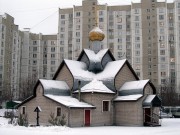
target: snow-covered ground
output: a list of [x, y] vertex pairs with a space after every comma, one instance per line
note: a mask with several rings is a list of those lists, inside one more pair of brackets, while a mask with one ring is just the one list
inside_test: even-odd
[[162, 126], [160, 127], [134, 127], [118, 126], [114, 126], [94, 127], [82, 127], [78, 128], [60, 127], [56, 126], [48, 127], [41, 127], [43, 126], [37, 127], [25, 127], [9, 125], [8, 122], [8, 120], [2, 117], [0, 117], [0, 135], [22, 135], [20, 134], [27, 135], [72, 135], [94, 135], [98, 134], [103, 135], [112, 135], [110, 134], [116, 135], [120, 135], [118, 134], [125, 135], [180, 135], [180, 119], [172, 118], [174, 119], [163, 119], [162, 122]]

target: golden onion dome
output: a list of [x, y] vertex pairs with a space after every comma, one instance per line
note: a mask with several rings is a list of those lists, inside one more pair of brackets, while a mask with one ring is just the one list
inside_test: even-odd
[[99, 27], [96, 27], [92, 29], [89, 33], [89, 39], [92, 41], [101, 41], [105, 38], [105, 34], [104, 33]]

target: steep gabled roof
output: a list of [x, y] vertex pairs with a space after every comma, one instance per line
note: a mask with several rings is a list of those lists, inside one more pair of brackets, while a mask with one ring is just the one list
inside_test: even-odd
[[143, 96], [144, 92], [144, 88], [147, 84], [149, 81], [150, 80], [140, 80], [136, 81], [132, 81], [124, 83], [122, 87], [120, 88], [119, 93], [120, 96], [133, 95], [138, 94], [142, 94]]
[[[88, 92], [93, 93], [109, 93], [113, 94], [116, 92], [114, 92], [105, 86], [102, 81], [99, 81], [95, 79], [94, 80], [87, 84], [81, 88], [81, 93], [90, 93]], [[78, 93], [79, 91], [78, 90], [73, 93]]]
[[45, 97], [47, 97], [52, 100], [57, 102], [67, 107], [72, 108], [96, 108], [96, 107], [92, 105], [81, 101], [81, 102], [77, 99], [70, 96], [62, 96], [47, 94], [45, 94]]
[[66, 82], [62, 81], [52, 80], [48, 80], [40, 79], [40, 81], [44, 90], [44, 94], [60, 95], [70, 95], [70, 92], [69, 94], [70, 89]]
[[36, 97], [36, 90], [38, 85], [41, 84], [43, 88], [43, 96], [47, 98], [63, 105], [67, 107], [74, 108], [94, 108], [96, 107], [87, 103], [78, 101], [77, 99], [70, 96], [70, 90], [66, 82], [62, 81], [53, 80], [49, 80], [39, 79], [34, 89], [34, 93], [33, 96], [30, 97], [25, 100], [20, 104], [17, 107], [17, 108], [21, 106], [32, 99]]
[[96, 73], [102, 71], [107, 63], [111, 61], [114, 61], [115, 60], [112, 54], [109, 50], [110, 49], [103, 49], [101, 50], [97, 53], [96, 53], [93, 51], [88, 49], [84, 49], [81, 53], [78, 59], [78, 61], [81, 61], [86, 63], [87, 64], [87, 68], [88, 70], [93, 72]]
[[135, 81], [125, 82], [123, 85], [120, 89], [118, 95], [114, 100], [115, 101], [135, 101], [142, 97], [143, 97], [144, 93], [144, 89], [147, 84], [148, 84], [149, 80], [137, 80], [139, 81]]
[[[98, 62], [100, 60], [101, 61], [105, 55], [106, 54], [107, 54], [111, 57], [112, 61], [115, 61], [115, 59], [113, 55], [112, 54], [109, 49], [104, 49], [100, 50], [96, 55], [94, 51], [87, 49], [83, 49], [77, 60], [77, 61], [81, 61], [82, 58], [84, 54], [88, 57], [90, 61], [97, 61], [98, 58]], [[94, 58], [95, 55], [96, 58]]]

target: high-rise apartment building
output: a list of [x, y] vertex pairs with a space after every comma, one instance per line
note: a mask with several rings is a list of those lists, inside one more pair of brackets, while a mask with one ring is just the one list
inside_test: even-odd
[[18, 26], [14, 24], [14, 18], [7, 14], [5, 14], [0, 16], [0, 96], [4, 94], [4, 95], [8, 95], [11, 98], [13, 94], [14, 99], [18, 97], [17, 92], [19, 88], [18, 86], [19, 82], [18, 78], [20, 77], [20, 71], [19, 73], [20, 63], [20, 59], [19, 54], [20, 56], [21, 37], [21, 33], [18, 29]]
[[158, 90], [167, 84], [167, 79], [171, 84], [172, 86], [176, 86], [176, 91], [180, 93], [180, 0], [176, 0], [172, 3], [168, 3], [164, 0], [143, 0], [139, 3], [131, 3], [131, 5], [123, 5], [109, 6], [106, 4], [99, 5], [97, 0], [82, 0], [82, 6], [74, 6], [71, 8], [59, 9], [59, 14], [58, 35], [44, 35], [31, 33], [29, 29], [25, 29], [24, 31], [19, 31], [18, 26], [14, 24], [14, 18], [7, 14], [1, 15], [0, 18], [0, 95], [7, 93], [12, 94], [14, 99], [18, 99], [20, 95], [20, 84], [23, 80], [30, 79], [35, 79], [42, 78], [51, 79], [53, 76], [60, 63], [64, 58], [69, 59], [77, 59], [80, 53], [83, 48], [90, 48], [91, 41], [89, 41], [88, 34], [97, 24], [105, 34], [105, 38], [101, 44], [101, 48], [109, 48], [117, 60], [118, 59], [128, 59], [138, 76], [142, 79], [146, 79], [150, 78]]
[[[83, 48], [89, 48], [90, 42], [88, 39], [88, 34], [96, 24], [97, 18], [99, 27], [103, 30], [106, 36], [102, 44], [102, 48], [109, 48], [117, 59], [121, 59], [125, 58], [129, 60], [135, 70], [137, 74], [141, 79], [145, 79], [150, 78], [155, 85], [158, 90], [168, 83], [171, 83], [171, 85], [176, 86], [176, 91], [180, 93], [180, 45], [179, 41], [180, 37], [180, 0], [176, 0], [172, 3], [168, 3], [164, 0], [143, 0], [139, 3], [131, 3], [131, 5], [126, 5], [108, 6], [107, 4], [99, 5], [97, 0], [82, 0], [82, 6], [73, 6], [72, 8], [64, 9], [59, 9], [59, 21], [58, 34], [57, 41], [61, 51], [60, 52], [61, 60], [64, 58], [72, 59], [76, 59], [79, 54]], [[96, 16], [96, 10], [98, 14]]]
[[59, 54], [60, 49], [57, 45], [57, 35], [50, 35], [34, 34], [29, 31], [29, 29], [25, 29], [24, 31], [20, 31], [17, 25], [14, 24], [14, 18], [8, 14], [0, 15], [0, 96], [8, 96], [4, 98], [10, 99], [8, 98], [17, 99], [22, 95], [21, 87], [22, 83], [30, 81], [37, 81], [38, 78], [42, 78], [51, 79], [59, 65], [60, 61]]

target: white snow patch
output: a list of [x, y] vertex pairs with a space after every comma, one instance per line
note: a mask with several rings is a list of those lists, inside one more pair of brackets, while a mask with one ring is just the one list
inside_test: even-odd
[[143, 89], [145, 85], [150, 81], [148, 80], [139, 80], [137, 81], [133, 81], [124, 83], [124, 85], [120, 88], [120, 92], [122, 90], [128, 90], [139, 89]]
[[69, 90], [69, 88], [66, 82], [62, 81], [53, 80], [49, 80], [39, 79], [42, 84], [45, 90], [46, 89], [50, 89], [54, 88], [59, 89]]
[[106, 49], [100, 50], [96, 55], [94, 51], [86, 49], [84, 49], [85, 53], [87, 54], [89, 59], [90, 59], [90, 61], [97, 63], [97, 62], [101, 62], [101, 61], [103, 57], [107, 51], [109, 49]]
[[45, 94], [46, 97], [51, 98], [51, 99], [56, 101], [64, 105], [69, 107], [84, 108], [90, 108], [95, 107], [87, 103], [83, 102], [81, 102], [77, 99], [70, 96], [59, 96], [47, 94]]
[[53, 126], [49, 127], [45, 127], [41, 126], [37, 127], [25, 127], [9, 125], [6, 123], [8, 123], [8, 119], [7, 119], [0, 117], [0, 134], [3, 135], [13, 135], [11, 134], [18, 135], [22, 135], [20, 134], [27, 135], [33, 135], [31, 134], [38, 135], [90, 135], [94, 134], [95, 135], [99, 134], [108, 135], [112, 134], [115, 135], [119, 135], [119, 133], [123, 134], [124, 135], [179, 135], [180, 131], [179, 124], [180, 126], [180, 119], [172, 118], [174, 119], [162, 119], [162, 126], [160, 127], [143, 127], [115, 126], [111, 126], [91, 127], [78, 127], [74, 128], [64, 127]]
[[144, 95], [140, 94], [138, 94], [134, 95], [122, 96], [118, 96], [118, 97], [113, 100], [115, 101], [135, 101], [142, 97]]
[[99, 81], [95, 79], [94, 80], [87, 84], [83, 87], [81, 88], [81, 92], [93, 92], [108, 93], [115, 93], [112, 91], [103, 84], [102, 81]]

